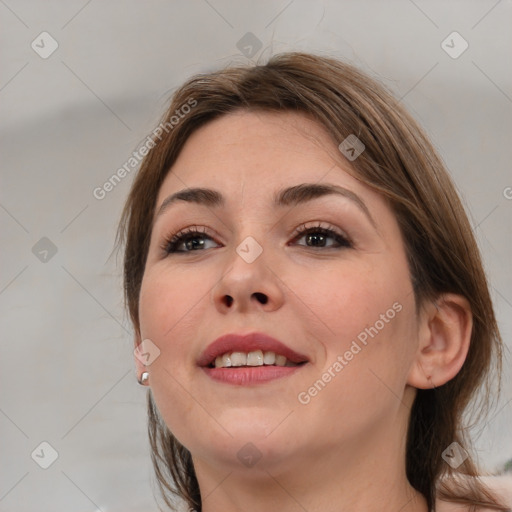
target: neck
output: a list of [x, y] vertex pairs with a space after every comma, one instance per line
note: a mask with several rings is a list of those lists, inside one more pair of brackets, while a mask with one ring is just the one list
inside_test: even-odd
[[285, 512], [305, 511], [310, 512], [374, 512], [428, 512], [425, 498], [410, 486], [405, 475], [405, 433], [395, 427], [394, 433], [383, 428], [377, 435], [373, 431], [369, 437], [375, 441], [368, 444], [368, 436], [363, 447], [355, 445], [348, 447], [329, 446], [310, 454], [301, 453], [283, 463], [262, 465], [258, 464], [249, 469], [213, 467], [202, 460], [194, 459], [194, 463], [203, 501], [202, 512], [233, 512], [243, 510], [247, 512], [266, 510], [279, 510]]

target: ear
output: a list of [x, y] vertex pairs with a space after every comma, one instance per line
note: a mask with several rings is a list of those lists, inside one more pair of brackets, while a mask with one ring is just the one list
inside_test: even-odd
[[456, 376], [465, 361], [469, 348], [473, 322], [470, 304], [463, 296], [448, 293], [440, 296], [436, 302], [425, 305], [420, 314], [418, 330], [418, 349], [408, 377], [407, 384], [419, 389], [430, 389], [441, 386]]

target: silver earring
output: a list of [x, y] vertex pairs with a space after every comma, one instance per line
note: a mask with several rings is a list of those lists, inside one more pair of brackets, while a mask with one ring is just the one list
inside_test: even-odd
[[146, 385], [149, 379], [149, 374], [147, 371], [143, 371], [145, 372], [142, 372], [140, 379], [137, 379], [139, 384], [142, 385]]

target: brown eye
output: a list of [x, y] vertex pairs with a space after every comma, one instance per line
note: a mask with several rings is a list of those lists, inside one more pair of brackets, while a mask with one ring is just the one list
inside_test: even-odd
[[302, 227], [297, 230], [299, 234], [294, 238], [294, 242], [303, 239], [305, 240], [305, 244], [297, 244], [313, 248], [333, 248], [350, 247], [352, 246], [345, 236], [331, 229], [320, 227], [316, 227], [304, 228]]
[[166, 241], [163, 247], [164, 251], [168, 254], [177, 253], [188, 253], [194, 251], [199, 251], [212, 248], [208, 246], [208, 242], [213, 242], [217, 244], [212, 238], [204, 232], [199, 231], [195, 228], [191, 228], [180, 232], [174, 235]]

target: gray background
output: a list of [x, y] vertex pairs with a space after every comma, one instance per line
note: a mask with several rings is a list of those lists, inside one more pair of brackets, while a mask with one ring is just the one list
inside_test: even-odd
[[[145, 390], [136, 384], [130, 326], [123, 311], [119, 262], [111, 255], [116, 225], [132, 179], [129, 175], [100, 201], [92, 193], [120, 168], [156, 124], [172, 91], [190, 75], [236, 62], [264, 61], [272, 53], [302, 49], [344, 58], [384, 81], [409, 108], [429, 133], [447, 164], [463, 196], [482, 250], [503, 335], [510, 349], [512, 328], [511, 224], [512, 202], [511, 150], [512, 72], [511, 1], [289, 1], [238, 2], [225, 0], [163, 1], [30, 1], [0, 0], [2, 73], [0, 78], [2, 175], [0, 199], [1, 247], [0, 301], [2, 338], [0, 419], [1, 441], [0, 511], [157, 511], [146, 433]], [[496, 472], [512, 455], [512, 439], [506, 428], [512, 424], [512, 396], [509, 358], [502, 397], [486, 423], [478, 430], [477, 449], [484, 468]], [[470, 46], [456, 59], [447, 54], [440, 44], [452, 31], [458, 31]], [[262, 42], [262, 48], [252, 56], [237, 42], [250, 31]], [[44, 59], [30, 47], [34, 40], [40, 52], [50, 49], [50, 41], [39, 34], [46, 30], [60, 45], [53, 54]], [[59, 455], [47, 470], [35, 463], [50, 462], [51, 449], [38, 446], [46, 440]], [[453, 52], [462, 46], [448, 39]]]

